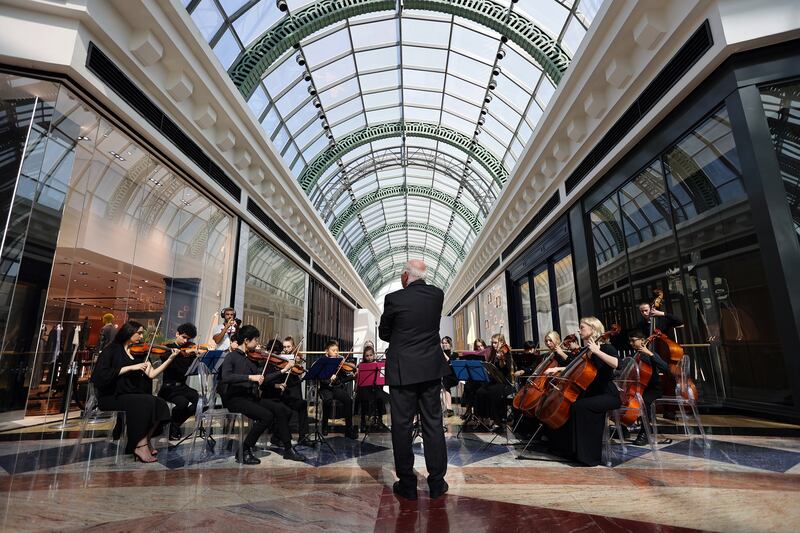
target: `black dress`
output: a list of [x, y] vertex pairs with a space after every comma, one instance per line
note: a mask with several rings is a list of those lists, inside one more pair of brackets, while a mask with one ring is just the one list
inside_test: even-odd
[[[598, 367], [597, 376], [581, 396], [572, 406], [567, 423], [560, 428], [549, 432], [550, 446], [551, 450], [558, 455], [573, 458], [586, 466], [596, 466], [602, 463], [602, 454], [603, 432], [608, 430], [606, 413], [621, 406], [620, 394], [613, 381], [614, 369], [599, 358], [592, 356]], [[602, 344], [599, 349], [606, 354], [618, 358], [618, 351], [610, 344]]]
[[97, 389], [98, 403], [101, 410], [122, 411], [126, 413], [127, 436], [126, 453], [133, 453], [137, 443], [149, 433], [152, 428], [156, 427], [152, 435], [158, 435], [161, 431], [163, 423], [170, 420], [170, 412], [165, 400], [152, 395], [152, 380], [141, 371], [131, 371], [120, 375], [120, 370], [124, 367], [143, 362], [142, 358], [131, 359], [121, 344], [112, 343], [100, 354], [91, 378]]
[[358, 387], [356, 391], [355, 400], [355, 413], [360, 413], [361, 426], [366, 426], [366, 416], [382, 416], [386, 414], [385, 401], [385, 394], [381, 385], [374, 386]]
[[[640, 360], [651, 365], [652, 371], [652, 375], [649, 382], [642, 395], [644, 403], [644, 409], [647, 416], [650, 417], [650, 408], [653, 402], [662, 396], [662, 390], [659, 372], [669, 373], [669, 365], [658, 355], [651, 356], [643, 353], [639, 353]], [[644, 432], [643, 428], [640, 432]]]
[[[486, 418], [490, 418], [498, 425], [505, 420], [507, 412], [507, 404], [506, 400], [507, 396], [513, 392], [512, 382], [513, 378], [510, 364], [501, 365], [495, 354], [490, 361], [494, 364], [503, 375], [505, 379], [500, 382], [491, 382], [483, 384], [475, 393], [474, 407], [474, 411], [477, 416]], [[510, 352], [505, 358], [510, 359], [511, 356]]]

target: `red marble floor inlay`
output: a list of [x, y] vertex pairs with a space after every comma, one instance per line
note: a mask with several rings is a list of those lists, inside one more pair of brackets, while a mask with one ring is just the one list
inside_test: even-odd
[[504, 533], [540, 531], [664, 532], [689, 532], [697, 530], [632, 520], [607, 517], [598, 515], [502, 502], [448, 494], [436, 500], [430, 500], [421, 493], [418, 501], [410, 501], [397, 498], [387, 486], [383, 492], [374, 531], [380, 533], [392, 532], [405, 533], [414, 531], [436, 533], [451, 531], [460, 533], [479, 532], [500, 532]]

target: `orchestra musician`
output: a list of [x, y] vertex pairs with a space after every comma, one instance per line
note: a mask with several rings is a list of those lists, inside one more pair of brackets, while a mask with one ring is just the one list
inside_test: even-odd
[[260, 460], [254, 455], [253, 450], [261, 434], [274, 422], [274, 431], [284, 448], [283, 459], [303, 462], [306, 458], [292, 449], [289, 421], [292, 411], [289, 407], [273, 399], [259, 397], [259, 389], [265, 384], [270, 387], [277, 381], [284, 378], [284, 374], [291, 371], [292, 365], [287, 364], [282, 370], [266, 373], [266, 360], [257, 362], [252, 359], [266, 359], [269, 355], [257, 350], [260, 333], [257, 328], [251, 325], [245, 325], [237, 329], [234, 338], [238, 346], [226, 356], [221, 367], [219, 391], [225, 408], [232, 412], [240, 413], [251, 419], [251, 427], [242, 445], [242, 454], [236, 453], [236, 461], [248, 465], [260, 464]]
[[[457, 385], [459, 380], [456, 377], [452, 367], [450, 373], [442, 378], [442, 400], [444, 412], [446, 416], [453, 416], [451, 389]], [[443, 353], [448, 363], [454, 356], [452, 349], [452, 338], [448, 336], [442, 337], [440, 344], [442, 348]], [[459, 354], [455, 354], [456, 359]]]
[[[559, 366], [564, 366], [569, 363], [572, 359], [571, 353], [569, 353], [562, 348], [562, 341], [560, 335], [557, 331], [549, 331], [544, 338], [545, 345], [550, 352], [555, 352], [558, 358]], [[528, 376], [532, 375], [537, 365], [538, 367], [538, 362], [534, 361], [534, 364], [530, 367], [518, 370], [514, 374], [515, 377]]]
[[163, 425], [170, 420], [170, 413], [166, 402], [152, 394], [152, 380], [167, 369], [178, 355], [178, 350], [172, 350], [164, 362], [157, 368], [153, 368], [145, 355], [144, 359], [132, 355], [131, 346], [142, 343], [144, 331], [143, 325], [135, 321], [128, 321], [121, 326], [111, 343], [101, 352], [90, 379], [97, 388], [98, 404], [101, 410], [126, 412], [127, 438], [125, 453], [133, 453], [135, 460], [147, 463], [156, 462], [157, 451], [152, 447], [151, 437], [160, 433]]
[[[609, 343], [598, 344], [596, 340], [606, 331], [603, 325], [596, 317], [585, 317], [580, 320], [579, 333], [592, 359], [597, 367], [597, 375], [577, 401], [572, 404], [569, 418], [563, 426], [556, 430], [550, 430], [549, 437], [551, 451], [557, 455], [571, 459], [588, 466], [596, 466], [602, 462], [602, 451], [603, 433], [606, 429], [606, 413], [621, 406], [620, 394], [613, 382], [614, 372], [619, 363], [617, 350]], [[545, 372], [549, 374], [563, 371], [566, 367], [554, 367]]]
[[[475, 400], [478, 390], [480, 390], [484, 384], [480, 382], [470, 381], [466, 381], [464, 385], [462, 393], [461, 404], [465, 408], [465, 412], [461, 416], [461, 420], [467, 420], [472, 413]], [[473, 341], [473, 351], [478, 352], [487, 349], [487, 343], [482, 339], [478, 338]]]
[[231, 349], [231, 342], [235, 337], [236, 332], [241, 325], [241, 321], [236, 318], [236, 312], [232, 307], [227, 307], [221, 310], [222, 320], [222, 324], [217, 325], [212, 335], [212, 339], [216, 344], [216, 349], [221, 350], [227, 350]]
[[642, 426], [633, 444], [639, 446], [643, 446], [648, 444], [644, 428], [644, 424], [649, 422], [651, 414], [650, 409], [654, 401], [662, 396], [659, 372], [669, 373], [668, 364], [659, 356], [648, 349], [646, 342], [647, 338], [643, 332], [639, 330], [631, 330], [628, 335], [631, 348], [636, 352], [633, 357], [637, 357], [637, 362], [643, 362], [650, 365], [652, 369], [652, 374], [648, 383], [642, 395], [643, 405], [647, 420], [641, 420]]
[[[179, 440], [182, 435], [181, 427], [188, 418], [193, 415], [199, 398], [198, 392], [186, 383], [187, 378], [186, 374], [194, 361], [195, 357], [178, 357], [165, 369], [162, 386], [159, 391], [158, 396], [166, 401], [174, 404], [171, 415], [169, 434], [169, 440]], [[197, 333], [196, 327], [190, 322], [178, 325], [174, 342], [166, 345], [169, 348], [180, 350], [185, 347], [190, 346]], [[170, 355], [166, 354], [160, 356], [162, 363], [166, 363]]]
[[[308, 439], [309, 427], [307, 402], [302, 396], [302, 382], [301, 377], [290, 371], [288, 374], [276, 382], [264, 387], [262, 397], [271, 399], [284, 405], [297, 415], [298, 425], [298, 445], [308, 446], [312, 444]], [[293, 337], [289, 336], [283, 339], [281, 358], [290, 361], [296, 365], [302, 365], [303, 360], [301, 355], [296, 353], [296, 346]], [[282, 444], [277, 434], [272, 434], [271, 443], [278, 446]]]
[[[345, 436], [352, 439], [358, 439], [358, 432], [352, 425], [353, 409], [353, 401], [349, 392], [346, 387], [347, 383], [355, 379], [354, 373], [346, 370], [343, 364], [327, 382], [320, 382], [320, 396], [323, 401], [322, 435], [327, 435], [334, 401], [339, 401], [342, 405], [343, 415], [345, 419]], [[337, 341], [331, 340], [325, 344], [326, 357], [339, 357], [339, 346]]]
[[[386, 413], [385, 406], [385, 401], [382, 386], [368, 386], [366, 387], [359, 387], [356, 392], [355, 401], [356, 410], [360, 413], [360, 429], [362, 433], [367, 432], [367, 416], [382, 416]], [[374, 347], [370, 345], [366, 345], [363, 350], [363, 357], [359, 366], [364, 363], [374, 363], [376, 360]]]
[[652, 303], [647, 301], [643, 301], [638, 305], [638, 309], [642, 317], [638, 323], [633, 327], [631, 331], [638, 331], [649, 335], [653, 329], [658, 329], [672, 339], [674, 339], [675, 328], [683, 325], [682, 320], [673, 314], [662, 311], [653, 307]]
[[490, 357], [488, 362], [496, 367], [503, 375], [504, 379], [499, 382], [489, 382], [480, 387], [476, 393], [474, 408], [475, 414], [484, 419], [490, 419], [492, 424], [491, 431], [500, 431], [505, 420], [507, 412], [506, 405], [506, 397], [513, 392], [513, 362], [511, 353], [503, 335], [498, 333], [492, 336], [492, 348]]

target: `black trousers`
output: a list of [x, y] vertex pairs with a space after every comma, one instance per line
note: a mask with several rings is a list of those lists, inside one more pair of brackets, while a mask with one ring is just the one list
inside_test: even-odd
[[298, 426], [298, 432], [299, 438], [307, 436], [309, 431], [308, 410], [307, 401], [302, 398], [283, 396], [280, 400], [281, 403], [289, 408], [293, 412], [297, 414]]
[[323, 401], [323, 426], [327, 426], [332, 414], [333, 401], [336, 400], [343, 404], [341, 413], [337, 411], [337, 416], [345, 417], [346, 428], [352, 428], [353, 405], [353, 401], [348, 391], [343, 387], [333, 387], [331, 388], [325, 388], [320, 390], [320, 396]]
[[660, 385], [654, 388], [646, 388], [642, 396], [644, 403], [643, 407], [647, 418], [647, 420], [642, 420], [642, 427], [639, 432], [639, 434], [644, 434], [644, 423], [650, 423], [650, 419], [652, 414], [651, 409], [652, 402], [661, 397], [662, 393]]
[[160, 390], [158, 396], [166, 401], [174, 404], [171, 417], [171, 423], [177, 427], [181, 426], [190, 416], [194, 415], [199, 397], [198, 392], [184, 383], [182, 384], [175, 384], [165, 383]]
[[578, 399], [572, 406], [569, 419], [565, 425], [558, 429], [549, 433], [550, 446], [556, 454], [570, 457], [587, 466], [595, 466], [602, 463], [602, 452], [603, 432], [607, 430], [607, 422], [606, 413], [610, 410], [619, 408], [621, 404], [619, 394], [607, 391], [603, 393]]
[[160, 434], [164, 423], [170, 419], [169, 408], [164, 400], [150, 394], [142, 393], [138, 394], [125, 394], [98, 398], [98, 404], [101, 410], [122, 411], [126, 412], [126, 422], [127, 432], [126, 453], [132, 453], [140, 440], [149, 434], [154, 435]]
[[285, 449], [291, 449], [291, 434], [289, 430], [289, 421], [292, 412], [289, 407], [273, 399], [257, 399], [240, 396], [236, 396], [223, 399], [223, 404], [229, 411], [243, 414], [252, 420], [251, 427], [242, 445], [246, 448], [252, 448], [267, 428], [274, 423], [273, 432], [283, 444]]
[[447, 470], [447, 451], [444, 433], [440, 397], [441, 379], [416, 384], [390, 387], [391, 427], [391, 434], [396, 473], [404, 490], [415, 491], [417, 483], [413, 468], [414, 464], [414, 453], [412, 447], [413, 417], [419, 412], [422, 426], [423, 447], [428, 477], [429, 487], [437, 489], [441, 487]]

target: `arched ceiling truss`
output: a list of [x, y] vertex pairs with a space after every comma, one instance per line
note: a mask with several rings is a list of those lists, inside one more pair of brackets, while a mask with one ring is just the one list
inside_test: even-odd
[[[390, 11], [396, 9], [396, 0], [321, 0], [280, 20], [242, 53], [228, 71], [230, 76], [245, 98], [249, 98], [272, 63], [305, 38], [322, 29], [352, 17], [380, 11]], [[403, 0], [403, 9], [417, 9], [452, 14], [478, 23], [496, 31], [518, 45], [532, 56], [556, 86], [569, 65], [570, 58], [557, 41], [540, 27], [525, 17], [492, 0]]]

